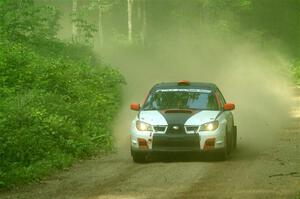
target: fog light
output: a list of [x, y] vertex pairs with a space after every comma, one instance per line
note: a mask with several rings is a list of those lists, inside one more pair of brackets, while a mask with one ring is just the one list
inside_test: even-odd
[[140, 149], [148, 149], [148, 145], [146, 140], [141, 138], [138, 138], [138, 144]]
[[205, 141], [204, 150], [210, 150], [214, 148], [215, 144], [215, 138], [210, 138]]

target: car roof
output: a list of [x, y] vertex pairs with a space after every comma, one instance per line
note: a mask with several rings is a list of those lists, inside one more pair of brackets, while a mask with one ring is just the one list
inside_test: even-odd
[[164, 83], [159, 83], [153, 86], [154, 87], [150, 90], [153, 91], [160, 89], [174, 89], [178, 88], [187, 89], [201, 89], [210, 90], [214, 92], [219, 89], [217, 87], [214, 83], [196, 82], [190, 82], [187, 84], [180, 84], [177, 82], [162, 82]]

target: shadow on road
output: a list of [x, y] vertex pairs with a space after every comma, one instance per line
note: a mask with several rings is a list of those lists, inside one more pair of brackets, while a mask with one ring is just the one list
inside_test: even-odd
[[[171, 162], [169, 163], [180, 162], [225, 162], [219, 158], [218, 154], [212, 153], [192, 153], [174, 152], [172, 153], [167, 153], [151, 155], [149, 159], [148, 163], [154, 163], [161, 162], [166, 163]], [[238, 148], [234, 151], [232, 152], [230, 156], [226, 161], [234, 161], [249, 160], [253, 160], [258, 156], [260, 152], [252, 147], [244, 144], [240, 144]]]

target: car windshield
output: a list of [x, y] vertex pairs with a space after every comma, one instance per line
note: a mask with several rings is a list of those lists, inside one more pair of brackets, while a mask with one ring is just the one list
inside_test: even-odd
[[157, 90], [150, 95], [147, 99], [143, 107], [143, 110], [156, 110], [177, 109], [185, 109], [208, 110], [220, 110], [215, 96], [210, 90], [194, 89], [160, 89], [162, 90]]

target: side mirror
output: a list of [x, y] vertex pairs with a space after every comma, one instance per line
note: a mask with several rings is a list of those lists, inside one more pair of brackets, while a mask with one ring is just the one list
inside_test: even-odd
[[231, 103], [226, 103], [223, 108], [226, 112], [227, 111], [234, 110], [235, 108], [235, 104]]
[[132, 109], [130, 110], [139, 111], [140, 109], [140, 104], [136, 103], [131, 103], [130, 108]]

